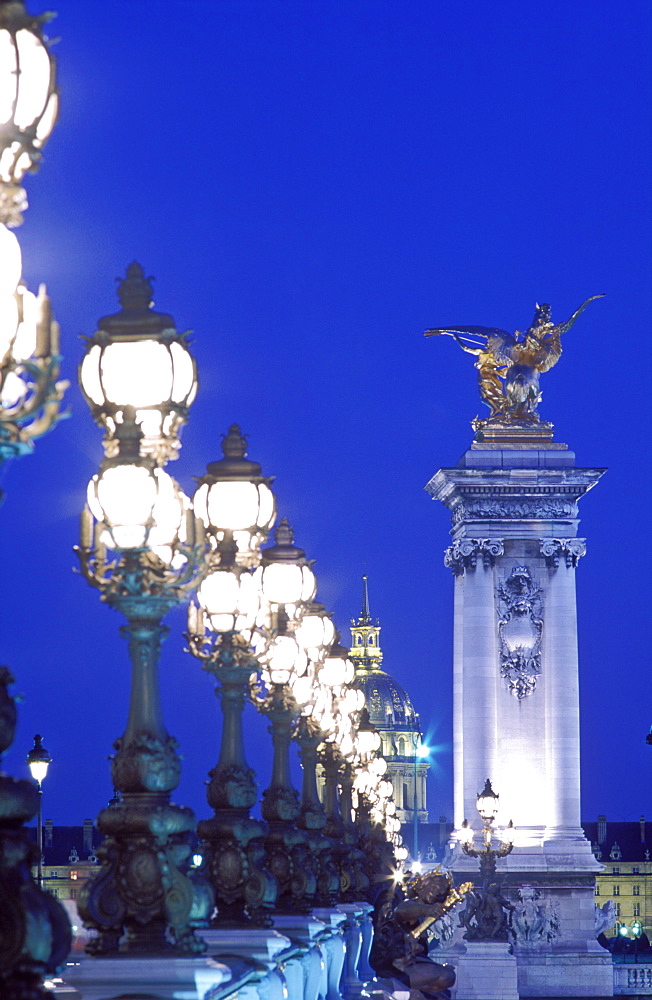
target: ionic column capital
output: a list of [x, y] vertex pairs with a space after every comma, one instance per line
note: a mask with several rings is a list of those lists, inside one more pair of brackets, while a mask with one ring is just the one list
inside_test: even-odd
[[586, 540], [579, 538], [560, 539], [550, 538], [540, 540], [540, 552], [544, 557], [549, 568], [558, 568], [561, 558], [565, 561], [567, 568], [575, 567], [582, 556], [586, 554]]
[[504, 554], [504, 544], [502, 539], [488, 538], [481, 539], [475, 538], [463, 538], [455, 541], [452, 546], [446, 549], [444, 555], [444, 565], [452, 570], [454, 575], [460, 575], [466, 569], [471, 568], [475, 569], [478, 557], [481, 556], [485, 569], [493, 565], [495, 558]]

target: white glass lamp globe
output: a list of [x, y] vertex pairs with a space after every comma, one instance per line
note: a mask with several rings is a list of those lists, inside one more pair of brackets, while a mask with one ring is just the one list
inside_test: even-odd
[[25, 172], [38, 166], [41, 148], [49, 137], [56, 120], [58, 108], [58, 97], [56, 91], [56, 64], [48, 49], [41, 27], [50, 15], [34, 16], [27, 14], [23, 2], [0, 4], [0, 180], [6, 184], [19, 184]]
[[276, 528], [274, 545], [262, 551], [262, 588], [264, 597], [275, 611], [283, 609], [290, 620], [299, 620], [308, 604], [313, 600], [316, 589], [316, 580], [303, 551], [293, 545], [293, 531], [285, 517]]
[[212, 630], [221, 633], [232, 631], [247, 632], [261, 624], [261, 609], [259, 573], [235, 567], [224, 566], [210, 572], [200, 585], [197, 596], [199, 604], [206, 614]]
[[336, 639], [325, 656], [319, 668], [319, 681], [330, 688], [337, 689], [352, 681], [355, 674], [355, 668], [349, 659], [347, 650]]
[[296, 638], [300, 646], [305, 650], [312, 661], [317, 662], [324, 658], [328, 649], [335, 640], [335, 627], [330, 617], [327, 613], [323, 605], [313, 600], [307, 607], [295, 632]]
[[100, 319], [97, 332], [89, 341], [79, 372], [80, 384], [95, 420], [107, 429], [106, 451], [109, 455], [113, 453], [111, 445], [118, 427], [124, 420], [125, 407], [134, 407], [143, 435], [142, 448], [143, 454], [152, 454], [160, 461], [176, 457], [179, 446], [178, 434], [197, 391], [196, 367], [184, 335], [177, 332], [172, 317], [152, 310], [152, 285], [140, 264], [134, 262], [128, 267], [126, 278], [119, 283], [118, 293], [122, 307], [120, 312]]
[[203, 520], [214, 546], [229, 534], [235, 541], [242, 562], [249, 563], [257, 561], [258, 551], [276, 517], [276, 505], [270, 478], [263, 476], [260, 464], [247, 459], [247, 439], [237, 424], [232, 424], [222, 441], [223, 458], [209, 465], [194, 497], [194, 506], [197, 516]]
[[280, 685], [291, 684], [306, 673], [308, 662], [306, 654], [298, 645], [293, 636], [282, 634], [276, 636], [270, 644], [265, 657], [267, 674], [271, 683]]
[[125, 463], [109, 466], [91, 479], [87, 492], [88, 505], [94, 517], [103, 527], [100, 541], [109, 548], [126, 549], [149, 548], [167, 555], [166, 550], [174, 545], [185, 522], [187, 500], [169, 475], [159, 468], [152, 469], [142, 465]]
[[499, 797], [493, 790], [490, 779], [487, 777], [483, 791], [477, 797], [476, 806], [481, 817], [485, 823], [491, 823], [497, 814], [499, 806]]

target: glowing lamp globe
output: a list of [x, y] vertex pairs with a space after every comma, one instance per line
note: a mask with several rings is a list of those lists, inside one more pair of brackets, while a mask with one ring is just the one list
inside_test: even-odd
[[110, 548], [124, 550], [146, 548], [154, 550], [166, 561], [172, 558], [172, 546], [185, 536], [186, 516], [190, 503], [173, 479], [150, 460], [141, 456], [138, 452], [142, 435], [134, 419], [133, 409], [127, 408], [125, 421], [120, 427], [118, 437], [118, 455], [103, 461], [99, 474], [92, 477], [87, 490], [87, 501], [91, 512], [101, 528], [100, 542]]
[[460, 843], [470, 845], [473, 841], [473, 831], [466, 819], [463, 822], [458, 835], [458, 839]]
[[221, 633], [230, 631], [249, 632], [262, 624], [262, 613], [260, 596], [260, 573], [246, 570], [236, 571], [234, 567], [226, 565], [213, 570], [206, 576], [199, 588], [197, 598], [200, 606], [204, 611], [212, 630]]
[[0, 181], [8, 185], [18, 185], [26, 171], [36, 169], [41, 156], [40, 151], [50, 134], [56, 121], [58, 106], [56, 87], [56, 64], [50, 53], [41, 27], [52, 15], [33, 16], [28, 14], [21, 0], [0, 3]]
[[34, 745], [27, 755], [26, 761], [30, 769], [32, 778], [40, 785], [46, 776], [49, 765], [52, 759], [48, 752], [42, 745], [42, 737], [38, 734], [34, 736]]
[[283, 517], [275, 532], [275, 544], [262, 551], [262, 590], [265, 598], [275, 611], [284, 610], [289, 620], [298, 620], [302, 615], [306, 606], [313, 600], [316, 589], [316, 579], [304, 552], [293, 544], [294, 535], [287, 519]]
[[362, 707], [356, 740], [358, 749], [360, 754], [363, 759], [369, 759], [381, 746], [381, 738], [379, 733], [370, 721], [369, 713], [366, 707]]
[[308, 660], [306, 654], [300, 647], [292, 635], [282, 634], [275, 637], [270, 644], [265, 657], [265, 669], [264, 674], [271, 683], [280, 685], [293, 684], [296, 679], [302, 677], [306, 672], [308, 665]]
[[305, 650], [312, 661], [319, 662], [325, 655], [327, 650], [335, 640], [335, 627], [324, 606], [318, 602], [312, 601], [305, 610], [295, 634], [297, 640], [300, 646]]
[[120, 312], [100, 319], [97, 332], [89, 339], [79, 373], [80, 384], [95, 421], [106, 428], [105, 448], [108, 456], [114, 453], [114, 440], [117, 429], [124, 420], [125, 407], [133, 406], [143, 433], [142, 451], [155, 457], [160, 462], [176, 457], [179, 447], [179, 434], [197, 390], [196, 365], [187, 345], [186, 336], [177, 332], [171, 316], [153, 311], [151, 279], [146, 278], [141, 266], [135, 262], [128, 267], [126, 278], [119, 283], [118, 294], [122, 308]]
[[499, 796], [494, 792], [489, 778], [487, 778], [482, 792], [477, 795], [476, 806], [481, 817], [484, 823], [491, 823], [495, 818], [497, 814], [499, 806]]
[[355, 675], [355, 668], [349, 658], [347, 649], [336, 640], [331, 646], [319, 669], [319, 681], [330, 688], [339, 688], [351, 682]]
[[275, 498], [270, 486], [272, 479], [263, 476], [260, 464], [247, 459], [247, 440], [237, 424], [233, 424], [222, 440], [223, 458], [208, 465], [206, 474], [201, 480], [193, 501], [196, 514], [202, 519], [214, 546], [227, 535], [232, 537], [244, 561], [254, 558], [275, 520], [276, 514]]

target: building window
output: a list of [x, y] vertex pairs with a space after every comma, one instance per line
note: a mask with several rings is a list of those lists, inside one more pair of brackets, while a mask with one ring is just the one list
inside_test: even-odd
[[640, 894], [640, 885], [634, 885], [632, 891], [633, 895], [635, 896], [639, 896]]
[[408, 785], [404, 783], [403, 786], [403, 809], [409, 809], [408, 790]]
[[[615, 913], [617, 918], [619, 918], [621, 914], [620, 913], [620, 903], [616, 903], [615, 906]], [[618, 931], [620, 929], [619, 925], [616, 925]]]
[[77, 880], [78, 878], [78, 874], [77, 870], [71, 870], [70, 873], [70, 879], [73, 880]]
[[620, 885], [613, 885], [613, 896], [619, 896], [620, 894]]
[[77, 890], [76, 888], [72, 888], [70, 891], [70, 897], [71, 899], [75, 899], [77, 895]]
[[58, 890], [57, 888], [53, 888], [49, 890], [54, 898], [58, 897]]
[[634, 866], [632, 869], [632, 874], [639, 874], [640, 872], [640, 870], [638, 866]]
[[640, 903], [636, 901], [633, 905], [633, 916], [636, 917], [640, 917], [641, 913], [640, 912]]
[[612, 874], [619, 874], [620, 872], [620, 868], [618, 867], [612, 867]]
[[598, 896], [600, 895], [600, 887], [598, 883], [596, 881], [595, 890], [595, 895]]

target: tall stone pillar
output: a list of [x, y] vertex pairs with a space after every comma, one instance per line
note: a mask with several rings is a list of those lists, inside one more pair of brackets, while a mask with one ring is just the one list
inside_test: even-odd
[[[452, 518], [452, 542], [444, 557], [455, 578], [454, 635], [454, 805], [457, 830], [465, 818], [479, 834], [481, 826], [475, 803], [487, 777], [500, 797], [499, 826], [512, 820], [516, 829], [514, 852], [498, 862], [498, 873], [517, 908], [536, 901], [541, 918], [539, 939], [531, 940], [531, 925], [517, 919], [514, 949], [518, 961], [519, 993], [528, 996], [612, 996], [611, 957], [596, 943], [594, 929], [594, 880], [600, 868], [580, 827], [579, 715], [577, 628], [575, 585], [578, 561], [587, 548], [577, 536], [579, 500], [596, 484], [605, 470], [575, 467], [575, 456], [565, 445], [523, 434], [522, 439], [476, 440], [455, 467], [440, 469], [425, 489], [448, 508]], [[450, 860], [454, 871], [468, 879], [478, 863], [462, 854], [454, 833]]]

